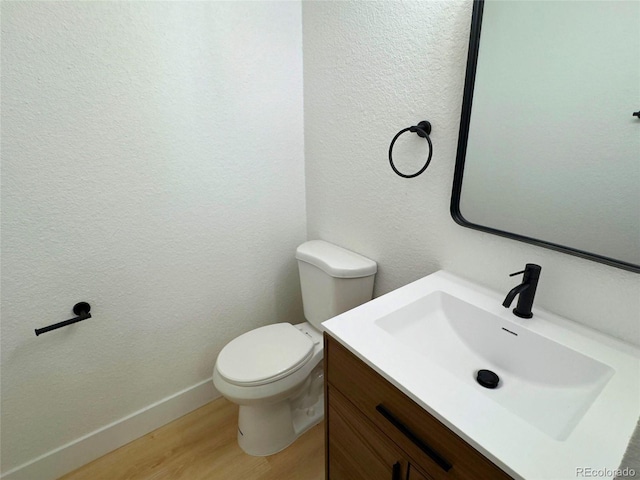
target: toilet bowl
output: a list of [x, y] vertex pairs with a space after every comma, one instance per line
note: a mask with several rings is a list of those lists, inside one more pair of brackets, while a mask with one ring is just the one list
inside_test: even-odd
[[[238, 443], [247, 454], [262, 456], [276, 453], [291, 444], [295, 439], [322, 419], [324, 410], [322, 361], [323, 355], [322, 334], [306, 323], [294, 326], [288, 323], [270, 325], [253, 330], [235, 339], [221, 351], [214, 369], [214, 385], [224, 397], [240, 406], [238, 422]], [[262, 335], [265, 341], [258, 341]]]
[[369, 259], [324, 241], [315, 240], [303, 243], [296, 251], [299, 268], [305, 317], [309, 321], [298, 324], [278, 323], [261, 327], [245, 333], [228, 343], [219, 354], [214, 367], [213, 378], [214, 385], [225, 398], [239, 405], [238, 444], [249, 455], [264, 456], [274, 454], [288, 446], [307, 430], [321, 421], [324, 414], [323, 341], [321, 327], [322, 322], [371, 299], [377, 264]]

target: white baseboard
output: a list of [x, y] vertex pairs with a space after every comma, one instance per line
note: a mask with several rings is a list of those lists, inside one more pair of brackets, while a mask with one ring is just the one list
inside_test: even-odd
[[136, 439], [194, 410], [220, 396], [214, 387], [210, 378], [195, 385], [163, 399], [119, 420], [86, 435], [2, 474], [0, 480], [53, 480], [86, 464], [107, 453]]

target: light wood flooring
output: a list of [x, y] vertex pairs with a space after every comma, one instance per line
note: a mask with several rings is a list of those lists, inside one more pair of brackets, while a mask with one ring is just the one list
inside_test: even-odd
[[237, 444], [236, 435], [238, 407], [222, 397], [64, 476], [60, 480], [198, 480], [203, 479], [248, 480], [324, 480], [324, 438], [323, 423], [315, 426], [282, 452], [268, 457], [255, 457], [245, 454]]

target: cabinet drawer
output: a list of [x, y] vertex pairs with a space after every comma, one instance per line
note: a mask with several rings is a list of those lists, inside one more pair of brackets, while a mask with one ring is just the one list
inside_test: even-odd
[[329, 385], [327, 390], [328, 400], [327, 424], [328, 434], [328, 464], [327, 477], [331, 480], [401, 480], [406, 478], [408, 469], [408, 463], [403, 452], [379, 431], [370, 421], [336, 390]]
[[379, 428], [406, 453], [414, 464], [419, 465], [436, 480], [452, 479], [503, 480], [512, 478], [496, 466], [390, 383], [365, 364], [325, 332], [325, 358], [326, 378], [330, 387], [337, 389], [357, 407], [373, 424]]

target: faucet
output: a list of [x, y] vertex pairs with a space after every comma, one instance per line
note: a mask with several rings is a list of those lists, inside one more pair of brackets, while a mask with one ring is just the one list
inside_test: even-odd
[[514, 314], [522, 318], [533, 318], [532, 308], [535, 294], [541, 270], [541, 266], [534, 264], [526, 264], [525, 270], [511, 274], [510, 277], [524, 273], [523, 280], [521, 284], [513, 288], [507, 295], [503, 303], [504, 307], [508, 309], [516, 296], [519, 295], [517, 306], [513, 310]]

